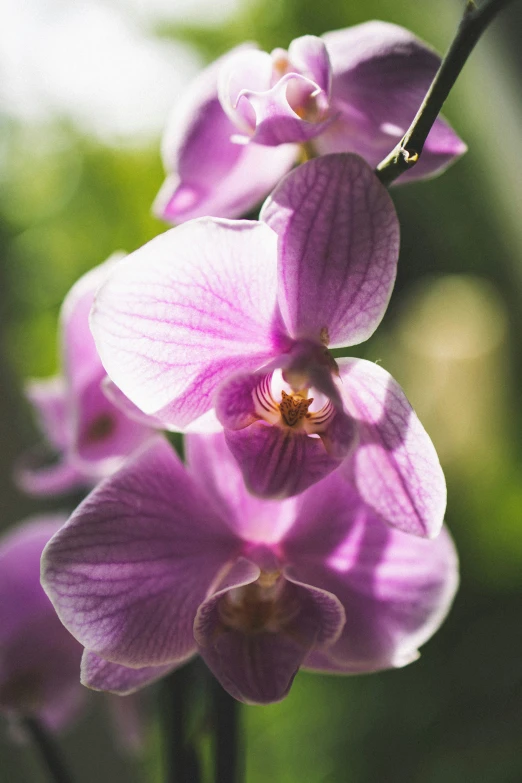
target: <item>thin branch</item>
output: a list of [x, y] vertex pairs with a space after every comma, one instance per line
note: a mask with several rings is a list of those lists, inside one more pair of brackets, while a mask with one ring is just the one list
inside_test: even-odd
[[466, 8], [453, 41], [437, 72], [422, 104], [406, 134], [393, 150], [377, 167], [376, 172], [383, 184], [388, 185], [416, 164], [420, 157], [427, 137], [442, 107], [471, 52], [481, 36], [491, 22], [512, 0], [486, 0], [479, 8], [473, 0], [467, 0]]
[[40, 721], [33, 717], [25, 717], [22, 722], [34, 745], [37, 749], [47, 771], [50, 783], [72, 783], [72, 778], [67, 768], [60, 750], [53, 737], [49, 734]]

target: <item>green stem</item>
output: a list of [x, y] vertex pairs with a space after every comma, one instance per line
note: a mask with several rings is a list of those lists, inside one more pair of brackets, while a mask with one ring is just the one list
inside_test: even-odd
[[37, 749], [48, 773], [48, 777], [51, 783], [72, 783], [72, 778], [67, 768], [60, 750], [53, 737], [49, 734], [40, 721], [33, 717], [24, 717], [23, 724], [33, 743]]
[[491, 22], [512, 0], [486, 0], [479, 8], [472, 0], [468, 0], [465, 11], [454, 39], [436, 74], [424, 100], [406, 134], [392, 151], [377, 167], [376, 172], [381, 181], [387, 186], [402, 174], [413, 167], [419, 159], [427, 137], [442, 107], [471, 52], [482, 34]]

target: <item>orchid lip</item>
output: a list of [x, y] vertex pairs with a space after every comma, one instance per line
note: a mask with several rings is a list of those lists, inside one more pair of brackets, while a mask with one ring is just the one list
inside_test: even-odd
[[263, 571], [255, 582], [239, 587], [230, 590], [221, 598], [218, 609], [223, 631], [236, 630], [249, 634], [255, 634], [264, 632], [275, 633], [282, 631], [296, 617], [300, 609], [298, 602], [294, 600], [289, 600], [284, 595], [286, 581], [279, 570]]
[[[279, 386], [275, 374], [263, 376], [252, 392], [255, 414], [261, 419], [270, 424], [290, 429], [295, 432], [304, 430], [308, 435], [315, 435], [324, 431], [327, 427], [335, 412], [334, 406], [328, 398], [321, 407], [315, 410], [310, 410], [310, 406], [314, 403], [315, 397], [308, 398], [308, 389], [288, 390], [280, 389], [281, 399], [279, 404], [274, 397], [273, 386]], [[325, 395], [318, 395], [319, 399]]]

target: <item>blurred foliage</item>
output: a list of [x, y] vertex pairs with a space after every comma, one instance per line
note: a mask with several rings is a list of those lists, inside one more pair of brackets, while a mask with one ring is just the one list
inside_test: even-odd
[[[448, 520], [462, 556], [462, 586], [454, 608], [439, 634], [428, 644], [420, 661], [404, 670], [354, 678], [299, 674], [289, 698], [277, 706], [243, 708], [247, 745], [247, 783], [376, 783], [460, 783], [471, 781], [514, 783], [522, 779], [522, 756], [519, 751], [522, 716], [522, 421], [519, 389], [522, 382], [522, 237], [520, 216], [522, 177], [518, 177], [522, 67], [518, 42], [522, 14], [514, 7], [480, 43], [449, 101], [446, 112], [470, 147], [466, 157], [439, 179], [393, 190], [402, 226], [402, 247], [397, 287], [385, 320], [372, 341], [352, 352], [383, 363], [405, 387], [439, 449], [449, 484]], [[165, 228], [150, 215], [150, 206], [163, 177], [158, 143], [142, 148], [104, 146], [62, 121], [43, 127], [24, 127], [0, 118], [0, 162], [3, 184], [0, 194], [0, 310], [3, 383], [0, 388], [1, 492], [4, 513], [0, 525], [10, 524], [38, 505], [18, 496], [9, 480], [12, 461], [28, 442], [35, 439], [20, 392], [24, 378], [57, 370], [56, 320], [63, 296], [81, 274], [119, 249], [131, 251]], [[379, 18], [405, 25], [441, 50], [449, 43], [464, 3], [454, 0], [428, 4], [409, 0], [359, 0], [313, 4], [299, 0], [247, 1], [237, 16], [220, 28], [163, 25], [157, 34], [193, 42], [209, 60], [245, 39], [258, 41], [264, 49], [287, 45], [292, 38]], [[78, 783], [145, 780], [145, 774], [115, 758], [107, 725], [92, 716], [66, 738], [65, 747], [76, 768]], [[0, 781], [40, 783], [39, 773], [20, 749], [1, 744]], [[432, 302], [441, 280], [457, 273], [462, 276], [461, 294]], [[457, 351], [464, 330], [472, 330], [477, 346], [472, 354]], [[489, 338], [498, 317], [506, 327], [493, 346]], [[477, 280], [486, 282], [489, 293], [477, 293]], [[499, 144], [497, 111], [501, 110], [502, 140]], [[156, 730], [152, 747], [159, 748]]]

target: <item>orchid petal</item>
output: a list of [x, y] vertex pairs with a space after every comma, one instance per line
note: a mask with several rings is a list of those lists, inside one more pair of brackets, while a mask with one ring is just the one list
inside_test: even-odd
[[168, 426], [184, 427], [210, 409], [217, 385], [235, 371], [255, 369], [280, 351], [282, 335], [276, 300], [276, 235], [264, 225], [246, 221], [236, 222], [199, 219], [160, 235], [130, 256], [116, 268], [97, 296], [91, 319], [91, 324], [103, 364], [114, 383], [145, 413], [154, 415]]
[[[245, 142], [249, 140], [261, 145], [276, 146], [280, 144], [295, 142], [305, 142], [325, 129], [332, 118], [328, 117], [328, 97], [325, 90], [329, 88], [330, 72], [328, 57], [324, 43], [318, 37], [306, 36], [293, 42], [290, 49], [296, 55], [296, 61], [289, 59], [284, 51], [276, 50], [271, 55], [257, 50], [242, 50], [229, 57], [221, 70], [218, 89], [221, 105], [237, 128], [245, 134]], [[278, 51], [282, 57], [283, 67], [280, 77], [278, 73]], [[299, 66], [305, 71], [300, 73]], [[320, 81], [314, 79], [315, 74]]]
[[291, 608], [290, 616], [278, 632], [263, 630], [254, 633], [228, 627], [224, 624], [220, 611], [220, 604], [225, 598], [230, 588], [251, 583], [256, 577], [255, 567], [248, 568], [244, 560], [239, 562], [242, 567], [241, 579], [237, 578], [231, 586], [230, 581], [202, 604], [196, 618], [194, 631], [202, 657], [222, 685], [233, 697], [247, 703], [262, 704], [278, 701], [286, 696], [291, 686], [293, 679], [308, 651], [316, 645], [324, 645], [334, 641], [338, 637], [344, 623], [344, 610], [336, 597], [323, 590], [287, 581], [283, 588], [283, 593], [278, 599], [284, 606]]
[[337, 347], [356, 344], [368, 339], [383, 318], [395, 280], [399, 246], [399, 226], [393, 204], [386, 190], [366, 163], [355, 155], [338, 154], [315, 159], [303, 164], [285, 178], [271, 195], [263, 207], [260, 218], [276, 231], [279, 237], [279, 302], [284, 320], [291, 336]]
[[89, 382], [84, 385], [75, 402], [76, 414], [73, 424], [73, 454], [78, 460], [78, 464], [88, 471], [94, 471], [101, 476], [119, 466], [122, 458], [127, 456], [153, 436], [150, 420], [146, 422], [130, 418], [119, 408], [115, 406], [105, 394], [103, 384], [106, 374], [98, 359], [99, 369]]
[[[361, 155], [374, 168], [400, 140], [408, 128], [424, 98], [441, 61], [439, 56], [407, 30], [392, 24], [374, 21], [346, 29], [327, 33], [323, 37], [332, 65], [332, 108], [340, 112], [339, 119], [315, 142], [319, 154], [353, 151]], [[444, 120], [439, 118], [432, 128], [419, 161], [412, 169], [400, 178], [400, 182], [422, 178], [439, 173], [466, 151], [466, 146]]]
[[111, 692], [123, 696], [130, 694], [157, 681], [175, 669], [177, 665], [152, 666], [136, 669], [108, 662], [91, 651], [85, 649], [81, 663], [81, 684], [94, 690]]
[[446, 487], [444, 477], [434, 446], [397, 382], [379, 365], [359, 359], [340, 359], [339, 364], [345, 407], [348, 413], [358, 420], [360, 443], [352, 458], [343, 464], [343, 471], [352, 477], [363, 498], [387, 522], [405, 532], [432, 538], [441, 530], [446, 503]]
[[247, 134], [251, 134], [255, 131], [256, 121], [256, 116], [248, 101], [241, 101], [241, 94], [245, 88], [250, 91], [261, 92], [269, 90], [271, 86], [273, 63], [270, 54], [256, 49], [243, 49], [229, 54], [221, 68], [218, 80], [218, 93], [221, 106], [234, 125]]
[[71, 720], [83, 700], [78, 679], [81, 647], [62, 625], [41, 586], [39, 578], [41, 553], [46, 543], [65, 521], [65, 516], [57, 515], [42, 516], [28, 520], [5, 534], [0, 543], [0, 708], [20, 714], [35, 714], [50, 728], [58, 729]]
[[80, 278], [72, 287], [65, 298], [60, 313], [60, 327], [62, 343], [62, 354], [63, 368], [69, 393], [74, 400], [80, 396], [86, 384], [90, 384], [94, 375], [98, 375], [101, 371], [101, 365], [93, 338], [89, 329], [89, 313], [93, 303], [96, 291], [105, 280], [116, 262], [124, 258], [124, 253], [116, 253], [105, 262], [92, 269]]
[[230, 140], [238, 130], [227, 116], [218, 99], [218, 75], [230, 57], [241, 51], [239, 47], [218, 60], [202, 72], [185, 94], [185, 98], [177, 104], [170, 118], [163, 142], [163, 157], [168, 176], [155, 201], [154, 210], [157, 215], [170, 222], [178, 223], [206, 215], [218, 217], [239, 217], [247, 213], [257, 205], [291, 167], [298, 151], [294, 145], [286, 145], [277, 149], [264, 148], [258, 145], [240, 145]]
[[181, 662], [194, 650], [192, 627], [194, 617], [212, 582], [238, 548], [237, 539], [211, 508], [167, 442], [159, 437], [152, 445], [127, 462], [119, 472], [104, 482], [80, 505], [64, 528], [48, 543], [42, 559], [42, 582], [62, 622], [84, 646], [108, 661], [138, 668]]
[[290, 530], [284, 544], [289, 574], [334, 594], [342, 603], [346, 612], [346, 623], [338, 641], [319, 656], [315, 651], [304, 664], [312, 668], [350, 672], [361, 672], [404, 665], [417, 657], [417, 650], [438, 628], [449, 610], [458, 582], [458, 563], [453, 543], [445, 528], [434, 542], [390, 529], [356, 494], [355, 489], [346, 484], [338, 471], [300, 497], [296, 517], [296, 525]]
[[341, 460], [329, 455], [320, 439], [315, 436], [311, 436], [302, 431], [294, 432], [289, 428], [272, 425], [259, 421], [241, 430], [225, 430], [226, 443], [240, 466], [246, 486], [253, 494], [266, 498], [287, 498], [298, 494], [333, 471], [341, 464]]
[[223, 432], [212, 435], [191, 435], [185, 438], [185, 452], [189, 472], [201, 488], [202, 493], [207, 494], [212, 505], [228, 523], [238, 536], [251, 544], [274, 544], [282, 539], [295, 520], [295, 499], [277, 501], [260, 499], [248, 492], [243, 479], [240, 467], [227, 445]]
[[297, 38], [292, 41], [288, 50], [288, 57], [290, 62], [299, 72], [315, 82], [322, 91], [329, 97], [332, 78], [330, 61], [327, 49], [323, 40], [316, 36], [306, 35]]

